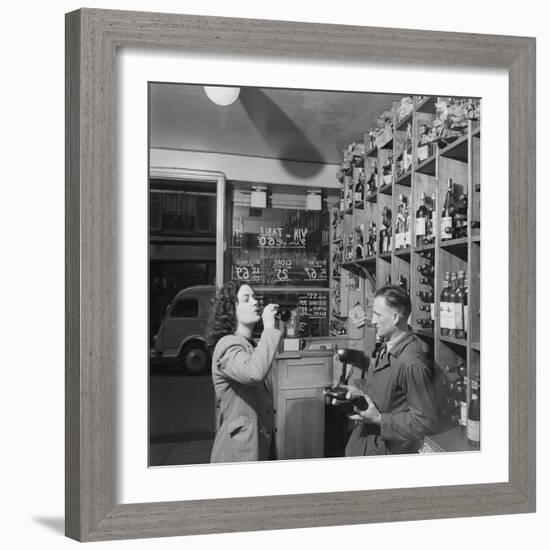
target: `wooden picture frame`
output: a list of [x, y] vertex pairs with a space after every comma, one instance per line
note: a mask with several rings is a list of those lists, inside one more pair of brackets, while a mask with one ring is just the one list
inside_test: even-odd
[[[535, 38], [318, 24], [88, 9], [83, 9], [66, 15], [66, 518], [66, 535], [74, 539], [87, 541], [356, 524], [375, 522], [533, 512], [535, 508], [535, 337], [536, 315], [535, 274]], [[116, 254], [114, 234], [116, 229], [115, 104], [115, 55], [118, 47], [175, 48], [193, 52], [246, 54], [272, 57], [400, 62], [506, 68], [509, 72], [509, 453], [509, 482], [483, 484], [136, 504], [115, 504], [115, 430], [116, 302], [113, 267]]]

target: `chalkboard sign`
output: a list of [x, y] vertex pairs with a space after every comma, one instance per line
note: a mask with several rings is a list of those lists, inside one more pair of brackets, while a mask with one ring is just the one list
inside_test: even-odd
[[324, 337], [329, 335], [329, 320], [328, 316], [329, 308], [329, 293], [321, 291], [317, 292], [313, 291], [297, 291], [289, 292], [263, 291], [261, 292], [256, 292], [256, 296], [259, 300], [262, 306], [272, 303], [279, 304], [280, 309], [298, 310], [299, 319], [299, 335], [302, 337]]
[[242, 280], [261, 286], [313, 286], [328, 288], [329, 282], [328, 277], [329, 255], [328, 236], [329, 220], [327, 211], [309, 211], [268, 208], [255, 211], [239, 205], [233, 207], [233, 230], [230, 249], [231, 278]]

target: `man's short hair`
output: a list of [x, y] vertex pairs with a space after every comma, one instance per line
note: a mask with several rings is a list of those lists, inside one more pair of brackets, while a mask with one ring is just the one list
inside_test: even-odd
[[387, 285], [378, 289], [373, 297], [384, 297], [387, 306], [393, 308], [399, 312], [400, 316], [406, 320], [410, 314], [412, 309], [411, 301], [408, 293], [398, 286], [394, 285]]

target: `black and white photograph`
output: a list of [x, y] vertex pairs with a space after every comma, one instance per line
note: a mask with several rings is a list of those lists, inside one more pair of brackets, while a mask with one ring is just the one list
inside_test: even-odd
[[149, 82], [148, 288], [149, 292], [149, 467], [275, 460], [331, 459], [378, 455], [479, 452], [484, 446], [481, 438], [480, 233], [481, 188], [480, 165], [482, 99], [478, 97], [377, 93], [162, 82]]

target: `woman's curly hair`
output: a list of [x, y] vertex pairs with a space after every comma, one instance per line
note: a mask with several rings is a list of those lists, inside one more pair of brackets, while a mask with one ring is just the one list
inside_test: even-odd
[[231, 280], [222, 286], [217, 295], [213, 301], [206, 332], [206, 347], [212, 353], [218, 341], [224, 336], [234, 333], [237, 327], [236, 312], [236, 306], [239, 289], [246, 283], [243, 281]]

